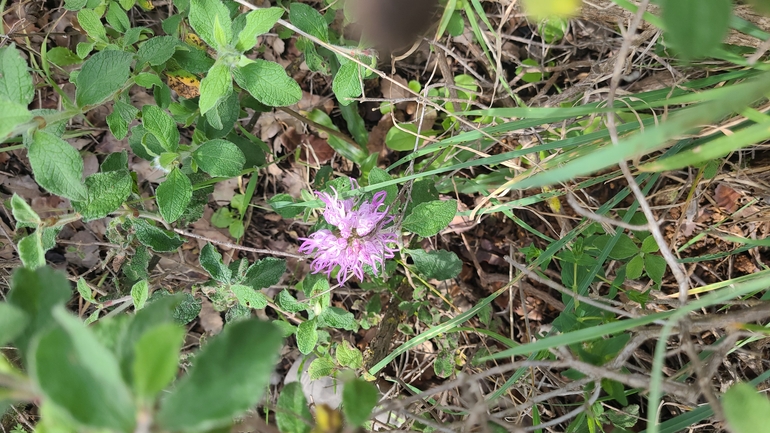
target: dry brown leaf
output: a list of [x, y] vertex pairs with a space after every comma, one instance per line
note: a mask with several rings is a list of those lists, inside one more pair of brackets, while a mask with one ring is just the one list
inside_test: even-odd
[[714, 198], [719, 207], [729, 213], [735, 212], [739, 206], [739, 201], [741, 197], [741, 194], [725, 184], [719, 183], [715, 189]]

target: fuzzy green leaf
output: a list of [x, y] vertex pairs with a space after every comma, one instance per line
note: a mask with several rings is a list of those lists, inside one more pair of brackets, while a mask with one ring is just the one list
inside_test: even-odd
[[272, 258], [265, 258], [254, 263], [248, 268], [243, 279], [243, 284], [250, 286], [255, 290], [259, 290], [277, 284], [284, 273], [286, 269], [286, 261], [282, 259]]
[[101, 17], [92, 9], [82, 9], [77, 13], [78, 22], [83, 29], [93, 39], [99, 42], [107, 42], [106, 29], [101, 21]]
[[135, 310], [141, 310], [144, 306], [149, 296], [149, 285], [147, 280], [140, 280], [132, 286], [131, 292], [131, 296], [132, 300]]
[[247, 308], [258, 309], [263, 309], [267, 307], [268, 303], [267, 297], [261, 292], [255, 290], [248, 286], [235, 284], [230, 287], [241, 305]]
[[173, 380], [178, 369], [179, 353], [183, 343], [185, 334], [184, 329], [178, 325], [173, 323], [159, 324], [144, 333], [134, 345], [134, 357], [132, 365], [133, 379], [133, 386], [137, 395], [150, 401]]
[[757, 392], [755, 388], [749, 384], [741, 382], [732, 386], [724, 395], [722, 401], [725, 417], [732, 432], [739, 433], [766, 433], [770, 432], [770, 426], [765, 417], [770, 411], [770, 402], [766, 396]]
[[335, 357], [338, 363], [343, 366], [348, 367], [355, 370], [361, 368], [363, 364], [363, 356], [361, 351], [351, 345], [347, 340], [343, 340], [342, 343], [337, 346], [335, 353]]
[[88, 190], [88, 198], [84, 201], [72, 201], [73, 206], [83, 217], [83, 221], [89, 221], [105, 217], [112, 212], [118, 209], [130, 195], [133, 182], [130, 174], [126, 168], [121, 170], [97, 173], [87, 177], [85, 183]]
[[208, 72], [201, 82], [200, 87], [200, 95], [199, 106], [201, 114], [205, 114], [226, 98], [232, 93], [232, 79], [229, 66], [223, 63], [217, 62]]
[[379, 394], [374, 385], [361, 379], [357, 378], [344, 385], [342, 396], [343, 403], [342, 405], [344, 413], [349, 425], [357, 427], [361, 426], [370, 418], [371, 414], [379, 399]]
[[21, 334], [24, 330], [29, 322], [29, 316], [21, 309], [6, 302], [0, 302], [0, 345], [5, 345]]
[[19, 257], [25, 268], [34, 269], [45, 266], [45, 251], [42, 244], [41, 232], [40, 228], [31, 234], [21, 239], [18, 244]]
[[312, 416], [308, 408], [308, 403], [302, 389], [302, 385], [298, 382], [291, 382], [284, 386], [278, 398], [277, 405], [278, 410], [275, 413], [276, 421], [279, 431], [285, 433], [310, 433], [310, 424], [312, 420]]
[[432, 251], [426, 251], [420, 249], [408, 250], [408, 252], [412, 258], [415, 266], [419, 272], [428, 278], [435, 279], [441, 281], [454, 278], [459, 274], [462, 269], [462, 262], [454, 252], [444, 250]]
[[190, 24], [198, 35], [210, 46], [217, 49], [223, 48], [217, 40], [216, 33], [217, 21], [223, 34], [219, 39], [224, 39], [227, 44], [232, 38], [232, 25], [227, 8], [220, 0], [191, 0], [190, 5], [189, 20]]
[[224, 284], [230, 283], [232, 271], [222, 263], [222, 257], [218, 250], [211, 244], [207, 243], [202, 249], [200, 253], [199, 260], [201, 265], [210, 275], [213, 279]]
[[[238, 85], [246, 90], [256, 99], [263, 104], [276, 107], [292, 105], [298, 102], [302, 96], [302, 91], [298, 84], [290, 77], [286, 73], [283, 67], [273, 62], [258, 59], [253, 63], [233, 70], [233, 75]], [[297, 5], [295, 2], [292, 6]]]
[[122, 379], [116, 358], [79, 319], [71, 316], [61, 305], [53, 309], [52, 315], [59, 326], [44, 333], [32, 344], [29, 362], [29, 370], [38, 387], [49, 401], [54, 403], [75, 421], [88, 428], [83, 430], [102, 429], [117, 431], [133, 431], [135, 422], [135, 409], [129, 389]]
[[176, 152], [178, 148], [180, 139], [180, 135], [175, 122], [169, 114], [159, 107], [155, 105], [144, 105], [142, 112], [142, 123], [145, 129], [153, 135], [164, 149], [169, 152]]
[[283, 9], [275, 7], [253, 10], [247, 14], [245, 26], [238, 35], [236, 49], [242, 52], [248, 51], [256, 45], [256, 37], [269, 31], [283, 14]]
[[0, 104], [3, 108], [0, 112], [0, 140], [4, 140], [12, 135], [18, 135], [21, 131], [17, 130], [17, 127], [25, 128], [24, 124], [30, 121], [33, 117], [31, 113], [25, 106], [18, 103], [7, 100], [4, 96], [0, 96]]
[[710, 0], [705, 2], [701, 0], [660, 0], [662, 18], [666, 31], [664, 37], [675, 49], [678, 54], [686, 60], [709, 56], [717, 49], [728, 31], [732, 5], [732, 0]]
[[25, 107], [31, 103], [34, 96], [34, 84], [26, 62], [21, 56], [14, 44], [0, 48], [0, 100], [6, 100], [20, 105]]
[[308, 320], [299, 324], [296, 335], [298, 348], [302, 354], [306, 355], [312, 352], [318, 341], [317, 321], [313, 320]]
[[178, 39], [172, 36], [158, 36], [150, 39], [143, 43], [139, 48], [137, 52], [137, 60], [136, 65], [140, 66], [146, 62], [153, 66], [162, 65], [174, 55]]
[[49, 267], [42, 267], [35, 270], [24, 268], [19, 268], [14, 271], [11, 284], [11, 290], [8, 295], [8, 303], [24, 311], [29, 319], [29, 325], [24, 333], [18, 335], [14, 345], [24, 353], [28, 350], [28, 344], [32, 338], [42, 330], [50, 327], [53, 323], [51, 312], [55, 306], [63, 305], [70, 300], [72, 293], [69, 282], [64, 274]]
[[406, 217], [403, 222], [404, 229], [424, 237], [429, 237], [435, 235], [448, 226], [456, 214], [457, 204], [457, 200], [447, 200], [445, 201], [437, 200], [418, 205], [414, 208], [413, 212]]
[[87, 189], [82, 180], [83, 166], [83, 161], [78, 151], [65, 141], [52, 134], [39, 130], [34, 133], [33, 140], [29, 147], [28, 156], [37, 183], [51, 193], [73, 200], [86, 200], [88, 196]]
[[75, 81], [77, 86], [76, 95], [76, 102], [79, 107], [97, 105], [107, 100], [127, 82], [130, 72], [130, 66], [133, 60], [133, 55], [128, 52], [112, 50], [98, 52], [85, 61]]
[[251, 319], [228, 324], [224, 331], [207, 343], [196, 357], [190, 372], [176, 387], [162, 403], [157, 418], [160, 425], [167, 430], [204, 431], [231, 423], [233, 417], [240, 415], [257, 404], [268, 384], [282, 343], [281, 331], [269, 323]]
[[133, 220], [136, 238], [141, 243], [157, 252], [167, 252], [174, 251], [185, 242], [176, 234], [156, 227], [141, 219]]
[[213, 177], [233, 177], [238, 175], [243, 168], [245, 161], [245, 157], [242, 152], [235, 144], [223, 139], [215, 139], [204, 143], [197, 149], [193, 152], [192, 157], [202, 170]]
[[291, 22], [300, 29], [320, 39], [325, 42], [329, 42], [328, 24], [324, 18], [317, 10], [310, 6], [303, 3], [293, 2], [290, 6], [290, 10], [289, 17]]
[[192, 184], [188, 176], [182, 173], [178, 168], [174, 168], [167, 176], [165, 180], [159, 185], [156, 191], [159, 211], [167, 223], [173, 223], [182, 215], [189, 204], [192, 197]]
[[344, 106], [354, 101], [350, 98], [356, 98], [362, 95], [362, 81], [363, 73], [360, 73], [358, 63], [349, 62], [342, 65], [334, 77], [332, 85], [332, 89], [340, 104]]
[[27, 202], [15, 193], [14, 192], [11, 201], [11, 206], [12, 214], [17, 224], [27, 224], [38, 225], [41, 221], [39, 215], [26, 203]]

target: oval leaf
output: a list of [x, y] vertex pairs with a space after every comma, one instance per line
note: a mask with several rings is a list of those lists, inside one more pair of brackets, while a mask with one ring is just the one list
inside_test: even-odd
[[282, 342], [281, 331], [272, 324], [253, 319], [229, 323], [223, 332], [211, 340], [198, 354], [188, 376], [183, 379], [162, 404], [157, 419], [164, 428], [171, 430], [205, 430], [231, 423], [233, 417], [241, 414], [253, 407], [260, 399], [269, 382]]
[[274, 107], [291, 105], [297, 103], [301, 99], [302, 91], [298, 84], [286, 74], [284, 68], [276, 63], [258, 59], [253, 63], [233, 70], [233, 75], [238, 85], [245, 89], [256, 99], [263, 104]]
[[158, 208], [161, 214], [168, 223], [173, 223], [182, 215], [189, 204], [192, 197], [192, 185], [190, 179], [177, 168], [174, 168], [167, 176], [165, 181], [159, 185], [156, 191]]
[[215, 139], [204, 143], [197, 149], [193, 152], [192, 157], [202, 170], [213, 177], [233, 177], [238, 175], [243, 168], [245, 161], [245, 157], [242, 152], [235, 144], [223, 139]]

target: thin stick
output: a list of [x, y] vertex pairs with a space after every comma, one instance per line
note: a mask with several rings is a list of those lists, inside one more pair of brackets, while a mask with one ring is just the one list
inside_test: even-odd
[[250, 252], [258, 254], [264, 254], [276, 256], [290, 257], [299, 259], [303, 259], [306, 257], [295, 254], [274, 250], [252, 248], [234, 244], [229, 242], [217, 240], [185, 231], [174, 227], [174, 232], [183, 236], [202, 240], [225, 247], [237, 250]]

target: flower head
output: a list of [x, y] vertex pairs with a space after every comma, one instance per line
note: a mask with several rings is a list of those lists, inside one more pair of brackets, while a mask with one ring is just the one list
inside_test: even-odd
[[334, 231], [322, 229], [304, 238], [300, 238], [303, 242], [299, 249], [300, 253], [311, 255], [313, 259], [310, 266], [314, 273], [325, 273], [328, 277], [336, 267], [340, 267], [337, 278], [340, 286], [353, 275], [362, 281], [364, 277], [364, 265], [369, 265], [375, 274], [384, 267], [384, 261], [393, 257], [397, 248], [390, 246], [397, 242], [397, 235], [392, 228], [383, 228], [394, 219], [388, 213], [389, 208], [385, 204], [386, 193], [382, 191], [375, 194], [371, 201], [362, 201], [357, 207], [354, 199], [341, 200], [337, 191], [332, 188], [334, 195], [322, 192], [315, 192], [325, 204], [323, 216], [326, 221], [338, 229]]

